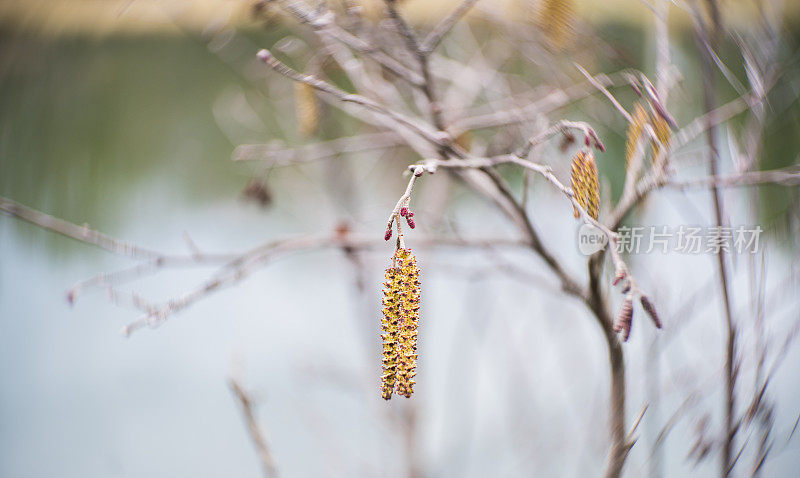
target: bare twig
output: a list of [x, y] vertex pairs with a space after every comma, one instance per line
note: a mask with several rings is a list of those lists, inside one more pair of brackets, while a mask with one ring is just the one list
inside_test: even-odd
[[28, 207], [5, 197], [0, 197], [0, 211], [19, 218], [43, 228], [57, 233], [98, 247], [112, 253], [137, 259], [144, 259], [157, 260], [163, 258], [161, 254], [125, 241], [121, 241], [92, 229], [86, 224], [79, 226]]
[[575, 63], [575, 67], [582, 73], [591, 84], [607, 97], [612, 104], [622, 115], [627, 120], [628, 124], [633, 122], [631, 115], [625, 109], [608, 90], [605, 86], [598, 81], [581, 66]]
[[782, 169], [765, 171], [754, 171], [735, 174], [716, 176], [712, 176], [682, 180], [678, 179], [670, 179], [665, 184], [666, 186], [681, 189], [704, 188], [717, 187], [715, 188], [744, 187], [765, 184], [773, 184], [783, 186], [795, 186], [800, 185], [800, 168], [795, 166]]
[[[717, 254], [717, 262], [725, 316], [726, 335], [725, 360], [725, 407], [724, 424], [722, 432], [721, 477], [728, 477], [737, 458], [732, 457], [736, 428], [734, 424], [736, 371], [734, 364], [737, 352], [737, 331], [731, 308], [730, 288], [724, 250], [720, 249]], [[711, 64], [713, 51], [718, 42], [719, 18], [715, 17], [716, 23], [711, 28], [702, 21], [698, 24], [696, 31], [697, 42], [704, 51], [702, 66], [704, 106], [707, 112], [712, 112], [716, 107], [716, 87]], [[710, 123], [706, 129], [709, 152], [709, 173], [711, 177], [717, 177], [719, 157], [717, 147], [716, 127]], [[724, 224], [721, 193], [715, 183], [711, 188], [713, 197], [715, 224], [718, 228]], [[708, 0], [708, 4], [716, 10], [716, 0]], [[708, 118], [709, 122], [713, 120], [713, 116]]]
[[401, 15], [396, 7], [396, 0], [385, 0], [386, 7], [390, 18], [394, 21], [405, 41], [408, 49], [416, 58], [423, 78], [423, 82], [420, 86], [428, 101], [433, 125], [440, 131], [444, 131], [445, 127], [442, 112], [442, 108], [435, 93], [434, 86], [430, 70], [428, 54], [421, 48], [420, 43], [414, 32]]
[[463, 0], [450, 14], [437, 24], [424, 40], [420, 46], [420, 51], [426, 54], [433, 52], [438, 46], [442, 40], [452, 29], [458, 22], [472, 7], [479, 0]]
[[264, 475], [268, 478], [276, 478], [278, 474], [275, 462], [267, 443], [265, 435], [255, 418], [252, 401], [250, 397], [239, 383], [235, 379], [229, 378], [229, 386], [239, 402], [248, 430], [250, 437], [256, 448], [257, 453], [263, 469]]
[[[426, 171], [433, 173], [439, 168], [483, 168], [508, 163], [513, 163], [539, 174], [549, 181], [558, 190], [565, 195], [575, 208], [579, 211], [584, 222], [595, 227], [605, 235], [609, 242], [609, 251], [617, 274], [625, 275], [630, 282], [631, 287], [634, 292], [640, 295], [642, 294], [627, 266], [619, 254], [618, 245], [618, 235], [606, 226], [588, 214], [574, 196], [572, 189], [563, 184], [553, 173], [549, 166], [538, 164], [521, 158], [515, 154], [489, 158], [476, 158], [461, 160], [456, 159], [445, 161], [433, 159], [425, 160], [421, 163]], [[586, 293], [582, 291], [581, 295], [586, 299]]]
[[420, 86], [423, 82], [422, 75], [410, 69], [395, 59], [364, 40], [352, 34], [335, 24], [335, 16], [332, 11], [326, 10], [322, 13], [314, 12], [302, 7], [299, 2], [281, 0], [281, 4], [284, 9], [300, 21], [308, 25], [317, 31], [323, 32], [357, 52], [362, 53], [399, 77], [416, 86]]
[[267, 166], [276, 167], [313, 162], [347, 154], [384, 149], [406, 145], [405, 141], [394, 132], [386, 131], [387, 132], [371, 133], [334, 139], [329, 141], [305, 145], [293, 148], [269, 144], [247, 144], [238, 146], [233, 153], [233, 161], [263, 161]]
[[277, 59], [267, 49], [263, 49], [258, 52], [258, 58], [274, 70], [292, 80], [308, 84], [318, 90], [332, 95], [344, 102], [357, 104], [371, 111], [385, 116], [393, 120], [434, 144], [441, 146], [449, 144], [446, 133], [436, 133], [403, 114], [390, 109], [370, 99], [360, 95], [348, 93], [312, 75], [304, 75], [292, 69]]

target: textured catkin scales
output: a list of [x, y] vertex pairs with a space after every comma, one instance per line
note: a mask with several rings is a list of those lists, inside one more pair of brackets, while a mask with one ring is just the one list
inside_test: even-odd
[[296, 116], [298, 123], [298, 127], [302, 135], [308, 136], [314, 133], [318, 127], [320, 114], [318, 102], [313, 87], [305, 83], [298, 83], [295, 83], [295, 98]]
[[388, 268], [385, 273], [382, 326], [383, 358], [381, 386], [382, 397], [388, 401], [392, 397], [396, 381], [398, 340], [399, 336], [398, 329], [399, 324], [400, 296], [399, 271], [395, 268]]
[[[574, 158], [572, 163], [571, 184], [576, 200], [591, 217], [597, 220], [599, 213], [599, 189], [598, 174], [595, 162], [591, 151], [579, 151]], [[576, 218], [580, 217], [580, 212], [577, 208], [573, 208], [574, 212]]]
[[381, 392], [384, 399], [389, 400], [394, 393], [408, 397], [413, 393], [413, 388], [417, 357], [417, 333], [420, 292], [419, 269], [416, 264], [416, 259], [409, 249], [397, 249], [394, 258], [394, 266], [386, 270], [384, 288], [382, 329], [383, 349], [383, 371], [381, 383]]

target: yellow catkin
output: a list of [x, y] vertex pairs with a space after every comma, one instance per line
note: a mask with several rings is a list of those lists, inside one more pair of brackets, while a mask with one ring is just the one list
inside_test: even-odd
[[[671, 129], [667, 121], [661, 116], [657, 114], [651, 115], [651, 122], [656, 136], [660, 142], [662, 144], [666, 146], [670, 139], [671, 133]], [[651, 144], [653, 152], [652, 159], [653, 163], [657, 160], [660, 149], [660, 145], [651, 139]]]
[[629, 125], [627, 132], [625, 156], [626, 162], [626, 169], [630, 167], [630, 164], [636, 151], [637, 144], [645, 130], [645, 125], [647, 124], [649, 115], [646, 109], [641, 103], [636, 103], [632, 117], [632, 121]]
[[540, 7], [538, 24], [550, 47], [557, 50], [563, 49], [569, 45], [573, 37], [573, 26], [575, 11], [574, 4], [574, 0], [543, 0]]
[[297, 82], [295, 85], [295, 100], [296, 114], [299, 130], [302, 135], [307, 136], [311, 135], [316, 131], [319, 124], [320, 111], [315, 92], [313, 87], [305, 83]]
[[[600, 203], [598, 176], [596, 165], [591, 151], [579, 151], [574, 158], [572, 163], [571, 180], [571, 184], [576, 200], [591, 217], [597, 220], [599, 213], [599, 201]], [[573, 207], [576, 219], [580, 216], [580, 211]]]
[[417, 333], [420, 293], [419, 270], [414, 256], [409, 249], [398, 249], [395, 254], [393, 267], [388, 268], [385, 273], [382, 328], [383, 352], [383, 370], [381, 384], [381, 394], [384, 399], [389, 400], [394, 393], [408, 397], [413, 393], [413, 388], [417, 357]]

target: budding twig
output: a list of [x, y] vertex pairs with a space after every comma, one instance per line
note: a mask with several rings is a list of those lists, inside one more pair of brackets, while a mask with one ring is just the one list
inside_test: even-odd
[[425, 172], [425, 168], [420, 165], [410, 167], [412, 173], [405, 191], [396, 204], [387, 221], [387, 228], [384, 239], [388, 241], [391, 237], [392, 233], [392, 224], [396, 224], [398, 236], [397, 241], [397, 248], [401, 249], [405, 247], [400, 218], [405, 217], [409, 225], [412, 229], [416, 226], [413, 218], [413, 213], [408, 211], [411, 196], [416, 180]]

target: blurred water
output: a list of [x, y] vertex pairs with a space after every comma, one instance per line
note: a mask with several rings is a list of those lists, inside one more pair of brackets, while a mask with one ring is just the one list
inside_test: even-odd
[[[359, 296], [350, 285], [356, 271], [339, 250], [304, 253], [279, 260], [236, 286], [209, 297], [154, 330], [146, 329], [125, 340], [118, 331], [139, 314], [109, 305], [100, 290], [83, 297], [70, 309], [64, 293], [76, 281], [131, 264], [125, 261], [2, 215], [0, 219], [0, 476], [259, 476], [260, 469], [238, 409], [225, 383], [229, 374], [239, 374], [258, 402], [258, 414], [283, 476], [400, 476], [407, 463], [400, 423], [409, 403], [398, 399], [385, 404], [376, 393], [379, 374], [378, 291], [389, 250], [364, 254], [365, 293]], [[327, 232], [343, 217], [360, 230], [381, 233], [386, 216], [402, 187], [403, 158], [355, 157], [337, 168], [321, 164], [271, 173], [276, 205], [267, 211], [238, 199], [250, 169], [228, 162], [234, 143], [279, 135], [279, 120], [262, 114], [263, 125], [235, 128], [236, 142], [226, 136], [219, 115], [236, 95], [253, 95], [244, 81], [192, 38], [38, 39], [10, 37], [4, 47], [0, 91], [0, 194], [61, 217], [162, 251], [185, 252], [184, 231], [204, 251], [237, 251], [287, 234]], [[527, 254], [503, 252], [508, 261], [542, 278], [534, 285], [506, 277], [478, 252], [418, 250], [424, 280], [419, 376], [413, 404], [418, 404], [419, 432], [414, 452], [427, 476], [595, 476], [605, 461], [607, 374], [604, 343], [593, 321], [577, 303], [561, 297], [541, 263]], [[647, 475], [651, 439], [694, 385], [704, 391], [698, 408], [720, 421], [721, 315], [714, 288], [691, 305], [691, 330], [664, 344], [661, 412], [649, 412], [642, 424], [644, 439], [633, 449], [628, 474]], [[660, 306], [668, 334], [686, 300], [703, 287], [716, 269], [712, 257], [652, 254], [632, 262], [640, 281]], [[574, 245], [575, 227], [568, 208], [546, 188], [534, 189], [532, 216], [570, 271], [581, 272], [586, 264]], [[768, 328], [778, 338], [797, 321], [796, 279], [796, 251], [786, 253], [773, 243], [768, 251], [769, 292], [780, 307], [768, 310]], [[645, 400], [654, 330], [638, 315], [628, 351], [629, 421], [635, 418]], [[708, 194], [667, 192], [648, 205], [641, 221], [658, 216], [659, 224], [708, 223]], [[777, 407], [776, 454], [794, 423], [800, 402], [797, 350], [793, 350], [772, 384]], [[511, 234], [512, 229], [488, 206], [456, 186], [449, 214], [467, 234]], [[172, 270], [124, 286], [154, 299], [167, 299], [197, 286], [211, 269]], [[685, 460], [695, 422], [681, 421], [664, 446], [667, 476], [715, 474], [715, 461], [695, 467]], [[800, 462], [796, 439], [770, 465], [767, 476], [789, 476]], [[746, 315], [748, 282], [742, 265], [734, 280], [736, 308]], [[422, 182], [420, 196], [437, 187], [435, 176]], [[749, 204], [735, 203], [732, 215], [745, 218]], [[328, 181], [340, 168], [349, 168], [334, 187]], [[285, 90], [275, 87], [272, 100], [281, 101]], [[420, 201], [418, 217], [425, 217], [425, 202]], [[743, 347], [753, 345], [744, 332]]]

